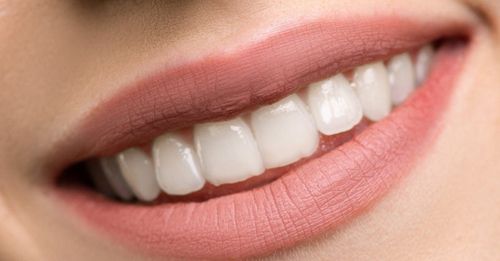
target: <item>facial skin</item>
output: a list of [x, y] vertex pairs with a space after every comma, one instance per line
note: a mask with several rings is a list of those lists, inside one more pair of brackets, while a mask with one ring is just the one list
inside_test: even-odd
[[125, 84], [160, 64], [173, 65], [217, 51], [236, 47], [272, 25], [285, 24], [289, 21], [325, 16], [345, 17], [371, 15], [384, 8], [411, 17], [425, 16], [427, 12], [442, 13], [458, 18], [475, 16], [480, 22], [475, 34], [476, 40], [442, 123], [443, 130], [432, 148], [421, 158], [412, 173], [370, 210], [337, 230], [289, 250], [282, 251], [266, 258], [270, 260], [462, 260], [498, 260], [500, 256], [500, 160], [500, 72], [500, 4], [495, 0], [431, 1], [424, 5], [418, 0], [392, 1], [387, 0], [239, 1], [111, 1], [0, 0], [0, 152], [0, 260], [11, 260], [97, 260], [124, 259], [151, 260], [141, 254], [109, 240], [81, 224], [46, 197], [47, 176], [40, 169], [48, 160], [56, 142], [99, 101], [119, 91]]

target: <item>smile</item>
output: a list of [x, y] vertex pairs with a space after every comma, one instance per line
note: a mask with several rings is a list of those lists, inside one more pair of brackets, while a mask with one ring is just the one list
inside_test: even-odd
[[80, 125], [60, 148], [67, 153], [59, 161], [78, 163], [55, 176], [55, 196], [92, 227], [126, 244], [154, 254], [186, 258], [240, 258], [258, 256], [288, 247], [334, 229], [361, 213], [411, 171], [419, 155], [423, 155], [440, 131], [439, 119], [443, 114], [471, 42], [469, 26], [452, 21], [434, 24], [390, 17], [361, 21], [315, 21], [274, 30], [262, 39], [226, 53], [217, 54], [198, 60], [157, 70], [100, 103], [82, 120]]
[[335, 147], [331, 142], [339, 134], [350, 131], [358, 125], [364, 116], [370, 122], [379, 121], [389, 115], [391, 108], [404, 102], [414, 91], [418, 83], [423, 83], [431, 66], [434, 51], [432, 46], [424, 46], [413, 57], [408, 53], [398, 54], [385, 62], [375, 62], [357, 67], [350, 74], [353, 79], [348, 79], [341, 73], [311, 84], [299, 93], [292, 94], [272, 104], [261, 107], [237, 117], [222, 121], [202, 123], [178, 132], [168, 132], [155, 139], [149, 150], [145, 151], [136, 147], [126, 149], [115, 156], [102, 158], [90, 163], [89, 169], [101, 192], [127, 201], [135, 197], [142, 201], [152, 201], [158, 198], [161, 190], [169, 195], [186, 195], [203, 189], [207, 182], [213, 186], [236, 183], [261, 175], [270, 170], [285, 167], [322, 152], [329, 151]]

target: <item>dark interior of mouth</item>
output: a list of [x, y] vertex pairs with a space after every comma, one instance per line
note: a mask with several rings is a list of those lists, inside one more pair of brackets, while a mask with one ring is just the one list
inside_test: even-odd
[[[364, 119], [349, 131], [331, 136], [327, 136], [321, 135], [320, 143], [317, 151], [312, 155], [287, 166], [283, 167], [266, 170], [263, 174], [234, 184], [226, 184], [219, 186], [215, 186], [207, 183], [202, 190], [183, 196], [173, 196], [163, 193], [154, 201], [146, 204], [155, 204], [179, 202], [202, 202], [214, 198], [226, 195], [250, 190], [270, 183], [281, 177], [293, 169], [334, 149], [351, 140], [362, 132], [374, 122]], [[57, 176], [56, 183], [57, 186], [67, 189], [84, 189], [94, 193], [98, 193], [112, 200], [120, 201], [117, 197], [110, 195], [105, 195], [96, 188], [85, 165], [85, 162], [78, 162], [65, 169], [62, 174]], [[455, 38], [437, 39], [433, 44], [437, 53], [443, 44], [450, 42], [457, 42]], [[139, 201], [128, 201], [127, 203], [135, 202]]]

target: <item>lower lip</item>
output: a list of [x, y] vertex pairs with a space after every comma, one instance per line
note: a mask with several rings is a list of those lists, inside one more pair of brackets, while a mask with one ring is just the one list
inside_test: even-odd
[[403, 176], [409, 173], [417, 160], [417, 155], [421, 156], [430, 148], [440, 131], [440, 120], [452, 92], [455, 80], [461, 70], [466, 51], [465, 46], [443, 46], [438, 54], [435, 66], [426, 86], [416, 91], [404, 105], [394, 110], [388, 118], [372, 125], [357, 137], [334, 150], [295, 168], [274, 182], [252, 190], [216, 198], [203, 202], [164, 204], [149, 206], [134, 204], [122, 204], [108, 200], [91, 191], [59, 188], [55, 190], [64, 203], [92, 226], [130, 247], [149, 255], [165, 257], [227, 259], [261, 256], [281, 249], [288, 248], [322, 233], [333, 230], [341, 224], [352, 219], [384, 194]]

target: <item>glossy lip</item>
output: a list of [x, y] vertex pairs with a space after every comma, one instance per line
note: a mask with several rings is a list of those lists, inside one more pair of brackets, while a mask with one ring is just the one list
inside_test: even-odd
[[[426, 85], [415, 93], [404, 105], [393, 111], [389, 117], [371, 126], [357, 137], [334, 150], [295, 168], [273, 182], [258, 188], [205, 201], [147, 206], [112, 202], [86, 190], [54, 188], [58, 198], [90, 224], [129, 246], [154, 255], [189, 258], [239, 258], [264, 255], [296, 244], [332, 229], [365, 209], [388, 190], [403, 175], [409, 173], [416, 157], [428, 147], [439, 132], [439, 119], [445, 108], [457, 75], [460, 71], [465, 48], [449, 47], [442, 49], [438, 57], [438, 62]], [[456, 34], [469, 36], [471, 27], [457, 23], [438, 25], [423, 24], [395, 18], [335, 22], [325, 21], [310, 23], [279, 32], [265, 40], [241, 51], [168, 70], [139, 82], [96, 108], [86, 119], [75, 135], [72, 145], [78, 148], [74, 157], [111, 153], [128, 146], [148, 141], [168, 129], [178, 128], [200, 121], [229, 117], [263, 102], [270, 102], [292, 92], [302, 85], [373, 60], [386, 58], [398, 52], [414, 48], [439, 36]], [[338, 42], [351, 34], [357, 38]], [[223, 77], [222, 72], [228, 73], [232, 77]]]

